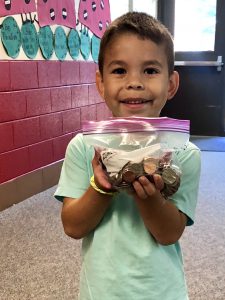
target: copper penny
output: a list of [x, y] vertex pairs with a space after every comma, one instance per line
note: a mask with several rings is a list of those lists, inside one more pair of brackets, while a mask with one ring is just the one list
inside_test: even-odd
[[122, 177], [124, 181], [128, 183], [132, 183], [135, 179], [136, 177], [135, 173], [131, 170], [124, 170], [122, 174]]
[[145, 160], [144, 158], [143, 164], [144, 170], [147, 174], [151, 175], [155, 173], [157, 171], [158, 167], [158, 160], [154, 158], [146, 158]]

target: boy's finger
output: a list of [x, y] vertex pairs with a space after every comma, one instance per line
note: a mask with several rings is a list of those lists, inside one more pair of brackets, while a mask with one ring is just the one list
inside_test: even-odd
[[133, 182], [133, 186], [137, 196], [142, 199], [146, 199], [148, 196], [145, 191], [145, 190], [142, 185], [139, 181], [140, 180], [136, 180]]
[[154, 174], [153, 177], [156, 189], [161, 191], [164, 187], [164, 183], [162, 177], [158, 174]]
[[94, 157], [92, 161], [92, 165], [94, 173], [95, 183], [99, 188], [104, 190], [105, 189], [111, 189], [111, 185], [108, 180], [108, 178], [104, 170], [103, 169], [101, 164], [99, 160], [100, 159], [100, 155], [98, 151], [95, 150], [95, 152]]
[[143, 188], [143, 189], [148, 196], [150, 196], [154, 194], [156, 189], [154, 183], [152, 183], [144, 176], [140, 176], [142, 177], [139, 177], [138, 181], [141, 185]]
[[111, 184], [110, 184], [106, 175], [104, 172], [100, 173], [101, 172], [97, 172], [95, 175], [95, 182], [98, 187], [103, 190], [107, 190], [106, 191], [112, 188]]
[[100, 160], [100, 155], [98, 151], [97, 152], [95, 148], [94, 158], [93, 156], [92, 163], [93, 169], [99, 165], [100, 165], [99, 158]]

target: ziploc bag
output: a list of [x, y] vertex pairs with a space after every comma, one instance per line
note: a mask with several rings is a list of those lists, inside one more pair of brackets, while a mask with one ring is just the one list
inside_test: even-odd
[[108, 176], [113, 189], [116, 190], [131, 188], [134, 180], [141, 176], [145, 176], [154, 184], [153, 175], [158, 174], [162, 176], [164, 183], [164, 187], [162, 192], [165, 197], [171, 196], [178, 190], [180, 183], [181, 171], [179, 167], [179, 162], [175, 160], [173, 153], [186, 147], [189, 140], [189, 130], [190, 124], [189, 120], [181, 120], [164, 117], [155, 118], [133, 117], [125, 118], [112, 118], [102, 121], [85, 121], [82, 125], [82, 130], [86, 143], [93, 146], [100, 155], [100, 161]]

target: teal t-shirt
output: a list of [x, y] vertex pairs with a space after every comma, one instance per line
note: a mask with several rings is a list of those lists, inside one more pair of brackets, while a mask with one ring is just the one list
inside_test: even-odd
[[[146, 228], [136, 206], [131, 196], [124, 191], [115, 195], [111, 205], [98, 226], [83, 239], [82, 248], [82, 264], [79, 300], [184, 300], [188, 299], [187, 290], [183, 268], [182, 255], [179, 242], [168, 246], [159, 245]], [[54, 196], [61, 201], [65, 197], [78, 198], [87, 190], [93, 172], [91, 163], [93, 156], [93, 148], [85, 144], [82, 134], [78, 134], [68, 145], [59, 183]], [[184, 213], [188, 216], [188, 225], [193, 224], [197, 199], [200, 170], [200, 150], [190, 142], [187, 148], [176, 154], [182, 173], [180, 188], [170, 200]]]

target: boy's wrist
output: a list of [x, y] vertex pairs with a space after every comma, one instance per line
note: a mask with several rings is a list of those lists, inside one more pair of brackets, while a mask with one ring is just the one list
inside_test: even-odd
[[101, 189], [97, 186], [94, 179], [94, 175], [93, 175], [90, 180], [90, 184], [92, 188], [101, 194], [109, 195], [113, 196], [116, 192], [110, 192], [110, 191], [108, 192]]

